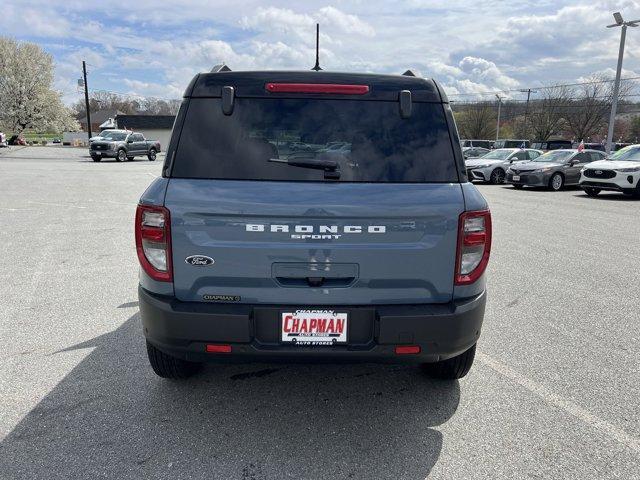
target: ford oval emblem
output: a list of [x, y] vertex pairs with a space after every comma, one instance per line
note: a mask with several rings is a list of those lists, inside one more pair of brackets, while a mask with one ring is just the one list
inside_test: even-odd
[[596, 170], [595, 173], [599, 175], [600, 175], [604, 172], [601, 170]]
[[195, 266], [208, 266], [214, 264], [214, 259], [210, 257], [202, 255], [190, 255], [192, 256], [186, 257], [185, 262], [190, 265]]

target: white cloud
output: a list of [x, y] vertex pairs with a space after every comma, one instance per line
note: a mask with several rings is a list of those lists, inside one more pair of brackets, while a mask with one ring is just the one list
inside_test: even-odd
[[330, 25], [346, 33], [353, 33], [369, 37], [373, 37], [375, 35], [375, 31], [373, 27], [355, 15], [348, 14], [331, 6], [327, 6], [322, 8], [316, 13], [315, 18], [321, 23]]
[[[223, 61], [235, 69], [308, 69], [314, 62], [315, 22], [321, 25], [321, 64], [324, 69], [400, 73], [410, 67], [441, 80], [449, 94], [487, 92], [531, 86], [563, 80], [571, 81], [595, 71], [602, 71], [615, 67], [619, 29], [606, 29], [612, 11], [621, 10], [626, 17], [640, 18], [640, 3], [635, 0], [527, 0], [475, 2], [470, 0], [433, 0], [334, 2], [314, 0], [293, 4], [286, 0], [237, 0], [233, 2], [218, 0], [176, 0], [158, 7], [156, 0], [114, 0], [98, 3], [79, 0], [4, 0], [0, 28], [1, 33], [44, 43], [56, 58], [56, 87], [64, 90], [66, 99], [74, 96], [81, 60], [86, 59], [91, 65], [90, 83], [94, 88], [161, 96], [182, 91], [193, 75]], [[628, 37], [624, 69], [640, 71], [640, 34], [631, 28]]]

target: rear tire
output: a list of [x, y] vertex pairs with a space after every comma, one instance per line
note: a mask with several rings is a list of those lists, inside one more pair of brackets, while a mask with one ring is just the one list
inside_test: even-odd
[[596, 197], [601, 191], [601, 189], [593, 187], [584, 187], [584, 190], [587, 195], [591, 197]]
[[490, 179], [490, 183], [494, 184], [495, 185], [503, 184], [505, 179], [505, 171], [500, 168], [496, 168], [491, 172]]
[[467, 375], [473, 363], [476, 349], [476, 343], [471, 348], [459, 355], [449, 359], [440, 362], [424, 364], [424, 370], [430, 377], [446, 380], [454, 380], [462, 378]]
[[550, 190], [555, 191], [559, 191], [563, 188], [564, 184], [564, 178], [562, 174], [558, 173], [554, 173], [551, 177], [548, 185]]
[[155, 373], [162, 378], [175, 379], [185, 379], [195, 374], [200, 369], [201, 364], [193, 362], [189, 362], [166, 354], [155, 347], [147, 341], [146, 343], [148, 358], [152, 368]]
[[147, 156], [149, 161], [155, 161], [157, 157], [157, 153], [155, 149], [153, 148], [152, 148], [148, 151], [148, 155]]
[[512, 184], [513, 188], [518, 189], [522, 189], [523, 187], [523, 185], [521, 184], [513, 184], [513, 186]]

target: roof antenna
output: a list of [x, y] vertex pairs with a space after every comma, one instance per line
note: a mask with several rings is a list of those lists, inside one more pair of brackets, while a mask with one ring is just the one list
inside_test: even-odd
[[319, 23], [317, 23], [316, 26], [316, 60], [315, 65], [312, 69], [312, 70], [317, 71], [323, 70], [322, 69], [319, 64]]

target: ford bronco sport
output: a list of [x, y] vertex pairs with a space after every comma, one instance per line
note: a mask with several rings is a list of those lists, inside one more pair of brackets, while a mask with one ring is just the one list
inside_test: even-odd
[[435, 81], [409, 76], [308, 72], [221, 72], [196, 75], [186, 90], [174, 127], [161, 177], [155, 180], [143, 195], [137, 209], [135, 224], [137, 252], [141, 266], [139, 288], [140, 310], [151, 368], [161, 377], [183, 378], [193, 374], [204, 361], [378, 361], [423, 363], [430, 375], [451, 380], [465, 376], [471, 366], [485, 311], [485, 273], [491, 246], [491, 217], [485, 200], [467, 178], [459, 138], [447, 97]]

